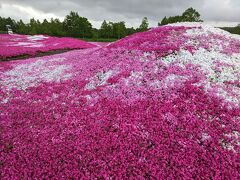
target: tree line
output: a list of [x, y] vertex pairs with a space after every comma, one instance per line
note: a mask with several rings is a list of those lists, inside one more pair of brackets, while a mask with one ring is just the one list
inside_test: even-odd
[[[9, 17], [8, 18], [0, 17], [0, 32], [6, 32], [6, 25], [10, 25], [15, 33], [35, 35], [36, 34], [44, 34], [52, 36], [57, 36], [61, 37], [66, 36], [78, 38], [89, 39], [114, 39], [119, 39], [137, 32], [145, 31], [149, 29], [149, 23], [147, 17], [143, 18], [141, 23], [138, 28], [132, 28], [126, 27], [125, 21], [115, 22], [111, 22], [104, 20], [100, 28], [98, 29], [94, 28], [87, 18], [81, 16], [76, 12], [71, 11], [64, 19], [62, 22], [58, 18], [49, 20], [44, 19], [42, 22], [33, 18], [31, 19], [29, 23], [25, 23], [21, 20], [17, 21]], [[180, 15], [175, 16], [165, 17], [157, 24], [160, 26], [165, 25], [170, 23], [183, 22], [202, 22], [201, 16], [199, 12], [193, 8], [189, 8]], [[240, 34], [240, 26], [234, 28], [223, 28], [230, 32]]]
[[183, 22], [203, 22], [203, 20], [201, 20], [201, 16], [199, 12], [196, 10], [192, 8], [189, 8], [183, 12], [182, 15], [173, 16], [167, 17], [165, 16], [162, 20], [162, 21], [158, 23], [159, 26], [168, 24], [172, 23]]
[[56, 36], [61, 37], [66, 36], [78, 38], [92, 38], [96, 39], [98, 38], [115, 39], [119, 39], [136, 32], [140, 32], [148, 30], [149, 23], [147, 17], [143, 18], [142, 22], [138, 28], [130, 28], [126, 27], [125, 21], [117, 22], [108, 22], [104, 20], [100, 28], [100, 29], [93, 28], [92, 25], [87, 18], [79, 16], [80, 15], [76, 12], [71, 11], [70, 14], [66, 15], [66, 16], [62, 22], [58, 18], [54, 19], [53, 18], [49, 21], [45, 19], [41, 22], [33, 18], [31, 19], [29, 23], [25, 23], [21, 20], [17, 21], [9, 17], [8, 18], [0, 17], [0, 32], [6, 32], [6, 25], [10, 25], [13, 31], [14, 32], [20, 34], [28, 34], [33, 35], [40, 34], [44, 34], [52, 36]]
[[222, 27], [222, 29], [227, 31], [233, 34], [239, 34], [240, 36], [240, 24], [239, 24], [235, 27]]

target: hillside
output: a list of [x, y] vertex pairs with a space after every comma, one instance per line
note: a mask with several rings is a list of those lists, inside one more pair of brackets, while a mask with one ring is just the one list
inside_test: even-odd
[[0, 175], [8, 179], [19, 177], [70, 179], [74, 177], [89, 179], [99, 178], [106, 179], [127, 179], [132, 178], [145, 179], [239, 179], [239, 169], [240, 95], [240, 37], [232, 35], [222, 30], [197, 23], [181, 23], [158, 27], [145, 32], [134, 34], [116, 42], [108, 45], [73, 51], [62, 54], [38, 58], [0, 63], [0, 142]]

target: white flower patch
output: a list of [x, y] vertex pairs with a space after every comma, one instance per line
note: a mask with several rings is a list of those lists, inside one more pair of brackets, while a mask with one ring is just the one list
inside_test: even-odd
[[[226, 101], [236, 103], [234, 104], [239, 105], [240, 94], [239, 89], [237, 92], [235, 89], [235, 97], [230, 95], [229, 94], [229, 93], [222, 88], [218, 88], [218, 92], [215, 94], [218, 96], [225, 99]], [[209, 84], [208, 86], [210, 86]], [[209, 87], [208, 89], [210, 89]]]
[[[183, 66], [190, 63], [190, 64], [194, 64], [201, 67], [204, 72], [209, 75], [208, 76], [209, 80], [213, 80], [219, 82], [229, 81], [234, 80], [238, 80], [238, 77], [236, 77], [236, 74], [238, 74], [240, 70], [240, 63], [239, 59], [240, 55], [236, 56], [228, 56], [224, 54], [218, 52], [210, 51], [210, 52], [202, 48], [198, 49], [194, 54], [192, 54], [188, 51], [184, 50], [182, 50], [178, 53], [175, 55], [170, 55], [163, 58], [162, 59], [164, 62], [169, 64], [178, 60], [180, 60], [178, 62]], [[215, 65], [213, 61], [220, 60], [221, 62], [229, 64], [231, 66], [224, 68], [223, 72], [216, 72], [213, 67]]]
[[7, 90], [10, 90], [15, 88], [20, 90], [24, 90], [28, 88], [28, 87], [32, 87], [36, 86], [42, 82], [59, 82], [62, 80], [66, 80], [70, 78], [72, 74], [66, 73], [64, 72], [72, 67], [69, 65], [60, 65], [52, 64], [53, 61], [62, 61], [62, 58], [56, 58], [49, 61], [43, 59], [30, 63], [23, 64], [15, 66], [12, 70], [2, 73], [2, 82], [0, 82]]
[[187, 30], [187, 34], [191, 36], [192, 35], [202, 35], [211, 33], [221, 35], [230, 37], [240, 39], [240, 36], [233, 35], [230, 33], [226, 31], [219, 28], [216, 28], [203, 22], [179, 22], [181, 23], [176, 23], [165, 25], [168, 26], [176, 26], [193, 27], [201, 27], [201, 29], [191, 29]]
[[144, 52], [143, 56], [141, 56], [139, 60], [142, 62], [148, 62], [148, 58], [147, 57], [152, 54], [149, 52]]
[[211, 136], [206, 133], [202, 133], [202, 141], [203, 141], [207, 140], [211, 138]]
[[174, 74], [169, 74], [167, 77], [162, 80], [155, 80], [151, 82], [150, 81], [150, 86], [151, 86], [157, 89], [162, 88], [166, 89], [170, 88], [174, 88], [176, 84], [176, 83], [181, 84], [182, 84], [188, 80], [190, 78], [187, 76], [182, 76]]
[[15, 44], [10, 45], [12, 46], [16, 46], [31, 47], [42, 47], [45, 45], [39, 42], [19, 42]]
[[128, 77], [124, 79], [126, 85], [128, 86], [133, 85], [139, 86], [143, 83], [142, 82], [144, 75], [144, 73], [142, 72], [131, 71], [131, 75]]
[[90, 78], [90, 82], [85, 86], [85, 89], [90, 90], [94, 89], [99, 86], [105, 85], [106, 84], [108, 79], [112, 76], [113, 72], [112, 70], [108, 70], [110, 71], [102, 72], [102, 71], [97, 73], [94, 77]]
[[35, 35], [33, 36], [28, 36], [27, 39], [32, 41], [36, 41], [41, 40], [48, 39], [48, 37], [43, 35]]
[[60, 57], [62, 58], [58, 57], [60, 58], [54, 58], [46, 60], [49, 62], [62, 62], [67, 59], [64, 59], [66, 58]]
[[[198, 46], [199, 44], [198, 40], [199, 36], [204, 35], [205, 35], [206, 39], [210, 34], [214, 34], [213, 33], [218, 35], [229, 36], [229, 34], [222, 30], [216, 28], [210, 27], [206, 27], [198, 29], [194, 28], [195, 29], [189, 29], [186, 31], [186, 35], [190, 37], [186, 44], [187, 45], [193, 45]], [[210, 49], [215, 51], [219, 51], [219, 52], [223, 50], [223, 45], [226, 46], [230, 45], [229, 44], [229, 42], [222, 40], [214, 38], [210, 38], [210, 36], [207, 40], [207, 42], [210, 47], [209, 47]]]
[[[216, 85], [220, 86], [224, 86], [224, 82], [231, 81], [235, 81], [239, 80], [240, 64], [240, 56], [239, 54], [235, 54], [231, 56], [226, 55], [219, 52], [213, 51], [208, 51], [202, 48], [200, 48], [193, 54], [186, 50], [180, 50], [177, 54], [173, 54], [162, 58], [162, 62], [163, 61], [168, 64], [172, 63], [177, 61], [178, 62], [180, 66], [184, 66], [187, 64], [193, 64], [199, 66], [204, 73], [205, 75], [206, 73], [207, 80], [204, 82], [206, 91], [210, 89], [213, 82]], [[238, 98], [234, 97], [230, 97], [228, 93], [221, 88], [219, 88], [219, 91], [217, 95], [225, 97], [226, 99], [227, 100], [235, 103], [239, 103], [239, 102]], [[229, 66], [223, 68], [222, 71], [216, 71], [215, 68], [216, 64], [215, 63], [216, 61], [220, 61], [221, 63], [225, 63], [229, 65]], [[240, 97], [240, 93], [239, 91], [237, 97]]]
[[99, 99], [99, 95], [97, 93], [94, 93], [90, 94], [82, 97], [86, 98], [87, 102], [87, 105], [92, 106], [97, 103]]
[[0, 101], [0, 104], [4, 104], [9, 102], [8, 101], [10, 100], [10, 97], [7, 97], [3, 99]]
[[[199, 29], [191, 29], [187, 30], [187, 35], [193, 36], [200, 35], [206, 35], [212, 33], [212, 34], [216, 34], [226, 36], [232, 35], [230, 33], [226, 31], [219, 28], [214, 28], [213, 26], [205, 25], [207, 24], [202, 24], [200, 25], [196, 25], [195, 27], [202, 27]], [[192, 28], [193, 26], [194, 28], [194, 23], [193, 24]]]
[[15, 46], [30, 47], [43, 47], [44, 45], [41, 41], [41, 40], [48, 39], [49, 37], [41, 35], [37, 35], [33, 36], [27, 36], [27, 41], [26, 39], [18, 38], [13, 39], [13, 42], [9, 42], [9, 43], [5, 45], [7, 46]]
[[224, 149], [227, 149], [225, 150], [236, 152], [236, 150], [235, 150], [233, 145], [230, 143], [224, 142], [226, 141], [221, 140], [220, 143]]
[[174, 74], [169, 74], [163, 81], [163, 82], [162, 86], [163, 84], [166, 88], [170, 87], [174, 87], [175, 86], [175, 82], [179, 82], [177, 83], [181, 84], [188, 80], [188, 77], [186, 76], [182, 76]]

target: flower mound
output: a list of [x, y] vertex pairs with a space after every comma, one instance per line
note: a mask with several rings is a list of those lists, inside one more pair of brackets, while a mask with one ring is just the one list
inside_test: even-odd
[[30, 36], [13, 34], [15, 35], [7, 35], [3, 34], [1, 35], [0, 36], [0, 59], [19, 56], [24, 55], [35, 55], [40, 52], [46, 52], [54, 50], [75, 49], [80, 49], [91, 48], [95, 46], [95, 45], [88, 43], [84, 41], [71, 38], [60, 38], [41, 35]]
[[133, 35], [106, 46], [73, 51], [59, 55], [50, 56], [42, 58], [34, 58], [22, 61], [1, 62], [0, 87], [0, 175], [1, 179], [24, 179], [28, 178], [45, 179], [51, 178], [56, 179], [151, 179], [239, 179], [239, 154], [240, 112], [239, 101], [240, 97], [239, 66], [240, 61], [239, 38], [217, 29], [199, 24], [173, 24]]

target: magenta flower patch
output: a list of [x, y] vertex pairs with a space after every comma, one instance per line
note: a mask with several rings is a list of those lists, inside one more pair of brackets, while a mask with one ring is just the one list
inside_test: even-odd
[[30, 36], [13, 34], [14, 35], [9, 35], [1, 34], [0, 37], [0, 58], [6, 58], [19, 56], [24, 55], [35, 55], [40, 52], [46, 52], [54, 50], [75, 49], [82, 49], [95, 47], [95, 45], [81, 40], [70, 38], [60, 38], [41, 35]]
[[8, 62], [0, 62], [0, 178], [5, 179], [112, 179], [239, 179], [240, 109], [239, 105], [240, 93], [239, 81], [240, 77], [240, 53], [238, 47], [240, 37], [235, 37], [218, 29], [198, 24], [187, 24], [183, 23], [164, 26], [142, 33], [135, 34], [111, 44], [80, 50], [76, 50], [62, 54], [38, 58]]

